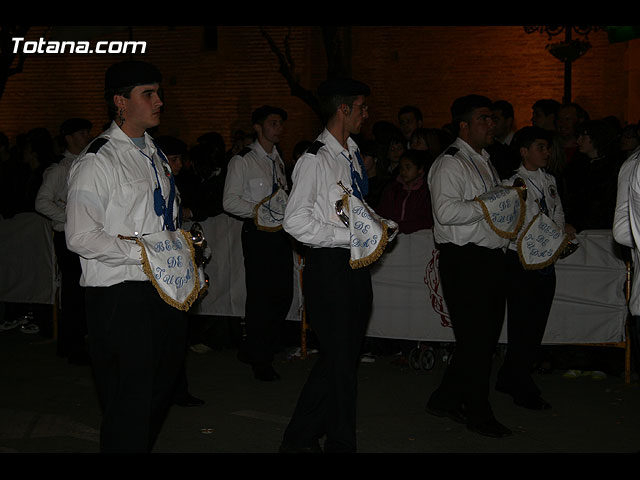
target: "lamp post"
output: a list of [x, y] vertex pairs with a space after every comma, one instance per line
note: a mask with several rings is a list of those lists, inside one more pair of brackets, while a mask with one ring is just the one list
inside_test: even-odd
[[[563, 102], [567, 103], [571, 101], [571, 97], [572, 63], [586, 53], [592, 47], [588, 40], [588, 34], [602, 29], [602, 27], [594, 26], [568, 26], [548, 25], [546, 26], [524, 26], [524, 29], [527, 34], [538, 32], [543, 34], [546, 33], [549, 40], [564, 33], [564, 41], [549, 44], [545, 47], [553, 56], [564, 63], [564, 91]], [[572, 38], [573, 33], [584, 36], [584, 40], [576, 39]]]

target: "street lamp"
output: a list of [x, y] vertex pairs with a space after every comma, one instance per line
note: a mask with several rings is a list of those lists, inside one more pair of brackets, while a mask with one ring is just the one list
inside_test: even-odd
[[[524, 29], [527, 34], [538, 32], [542, 34], [546, 33], [549, 40], [564, 33], [564, 41], [549, 44], [545, 47], [553, 56], [564, 63], [565, 72], [564, 75], [564, 93], [563, 102], [568, 104], [571, 100], [571, 73], [572, 63], [586, 53], [592, 47], [588, 40], [588, 34], [603, 29], [603, 27], [595, 26], [570, 26], [548, 25], [546, 26], [524, 26]], [[573, 33], [584, 36], [584, 40], [576, 39], [572, 38]]]

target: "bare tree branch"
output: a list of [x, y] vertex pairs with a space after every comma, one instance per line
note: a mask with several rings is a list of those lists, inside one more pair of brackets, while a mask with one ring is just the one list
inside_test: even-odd
[[[290, 39], [291, 33], [291, 27], [284, 38], [284, 46], [282, 50], [262, 26], [260, 28], [261, 32], [269, 44], [271, 49], [278, 59], [279, 63], [279, 71], [287, 81], [292, 95], [302, 99], [323, 121], [323, 117], [318, 100], [314, 93], [300, 84], [299, 75], [295, 70], [295, 63], [291, 51]], [[350, 31], [348, 27], [331, 27], [322, 27], [323, 39], [328, 62], [327, 78], [350, 75]]]
[[[30, 27], [28, 26], [8, 26], [2, 25], [0, 28], [0, 100], [4, 92], [9, 77], [22, 72], [24, 63], [26, 59], [26, 55], [21, 49], [18, 53], [14, 53], [13, 37], [25, 37]], [[17, 64], [14, 66], [16, 58], [18, 59]]]

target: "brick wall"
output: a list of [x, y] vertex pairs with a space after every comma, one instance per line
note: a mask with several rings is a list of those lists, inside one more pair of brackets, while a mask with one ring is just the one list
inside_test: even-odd
[[[368, 134], [373, 123], [379, 120], [395, 121], [397, 109], [403, 104], [415, 104], [423, 110], [426, 126], [438, 127], [449, 121], [449, 106], [455, 97], [469, 93], [484, 94], [493, 99], [504, 98], [514, 104], [517, 127], [530, 124], [532, 102], [540, 98], [562, 99], [564, 66], [544, 49], [548, 42], [546, 35], [525, 33], [521, 26], [413, 27], [353, 26], [352, 30], [353, 76], [370, 84], [373, 93], [368, 100], [370, 117], [363, 132]], [[288, 110], [287, 132], [281, 146], [288, 160], [297, 140], [315, 138], [322, 126], [309, 107], [290, 94], [287, 84], [279, 72], [277, 60], [257, 26], [221, 26], [216, 29], [214, 48], [206, 44], [205, 28], [198, 26], [159, 27], [145, 26], [132, 28], [132, 39], [147, 41], [147, 51], [143, 58], [155, 63], [163, 72], [166, 107], [159, 133], [178, 135], [190, 144], [206, 131], [219, 131], [229, 143], [231, 132], [237, 128], [249, 129], [250, 111], [265, 103], [276, 104]], [[10, 78], [0, 104], [0, 129], [11, 137], [36, 126], [46, 126], [54, 133], [63, 119], [72, 116], [85, 116], [94, 122], [96, 135], [107, 120], [102, 93], [104, 71], [114, 61], [125, 59], [128, 55], [32, 54], [26, 61], [23, 72]], [[594, 118], [615, 114], [623, 123], [637, 121], [639, 112], [635, 65], [638, 54], [637, 40], [610, 45], [605, 32], [590, 34], [592, 49], [573, 65], [573, 99], [583, 105]], [[325, 75], [326, 63], [319, 27], [296, 26], [291, 29], [291, 48], [301, 82], [313, 90]], [[126, 28], [107, 34], [99, 32], [92, 40], [128, 40], [130, 33]], [[33, 26], [27, 39], [49, 38], [57, 30]], [[288, 28], [280, 26], [265, 29], [281, 46]]]

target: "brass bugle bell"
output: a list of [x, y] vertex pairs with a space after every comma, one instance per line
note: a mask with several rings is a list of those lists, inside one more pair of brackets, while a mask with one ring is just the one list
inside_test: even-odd
[[191, 239], [194, 244], [199, 246], [205, 243], [204, 233], [200, 224], [196, 222], [191, 227], [190, 231]]
[[204, 280], [207, 285], [209, 284], [209, 276], [204, 270], [205, 265], [209, 259], [207, 256], [207, 243], [204, 234], [204, 232], [200, 224], [196, 222], [191, 227], [189, 231], [193, 245], [195, 256], [196, 267], [202, 267], [202, 271], [204, 274]]
[[527, 196], [527, 188], [525, 180], [519, 177], [514, 180], [513, 187], [517, 188], [522, 192], [523, 198], [526, 202]]
[[341, 199], [335, 202], [335, 210], [337, 215], [346, 227], [349, 227], [349, 218], [346, 212], [344, 207], [344, 203], [342, 199]]
[[580, 245], [578, 243], [574, 243], [569, 240], [568, 239], [562, 251], [558, 257], [562, 259], [567, 257], [573, 253], [578, 249]]

